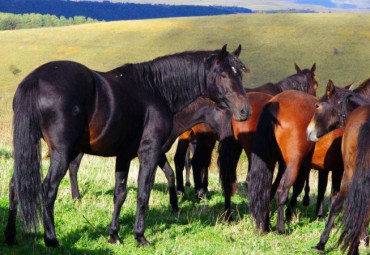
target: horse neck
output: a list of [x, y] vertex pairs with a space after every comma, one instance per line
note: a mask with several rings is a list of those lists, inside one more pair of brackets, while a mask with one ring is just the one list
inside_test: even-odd
[[160, 97], [162, 102], [166, 102], [172, 113], [177, 113], [199, 97], [207, 95], [206, 84], [207, 69], [202, 57], [210, 53], [203, 52], [199, 53], [194, 52], [192, 53], [180, 54], [159, 58], [152, 61], [136, 64], [130, 64], [127, 68], [131, 69], [133, 76], [133, 81], [139, 86], [150, 93]]
[[308, 89], [308, 84], [307, 79], [305, 74], [299, 73], [290, 76], [277, 83], [276, 86], [278, 86], [280, 88], [281, 92], [288, 90], [295, 90], [307, 93]]
[[170, 148], [179, 135], [186, 131], [190, 129], [197, 124], [204, 122], [208, 122], [206, 120], [207, 116], [213, 112], [216, 107], [214, 103], [210, 100], [204, 97], [199, 97], [198, 99], [191, 103], [187, 106], [174, 115], [173, 122], [173, 127], [170, 135], [165, 144], [163, 148], [166, 152]]
[[180, 111], [174, 116], [174, 123], [173, 130], [175, 133], [176, 137], [185, 131], [193, 127], [193, 126], [202, 122], [206, 122], [207, 117], [213, 112], [216, 107], [214, 103], [210, 100], [204, 97], [199, 97], [198, 99], [191, 103]]

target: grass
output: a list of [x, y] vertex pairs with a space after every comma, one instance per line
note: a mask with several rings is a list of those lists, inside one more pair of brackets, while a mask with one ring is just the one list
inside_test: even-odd
[[[245, 78], [245, 86], [255, 86], [271, 81], [277, 81], [294, 72], [294, 61], [302, 67], [310, 67], [316, 62], [321, 94], [329, 78], [343, 86], [353, 81], [358, 83], [368, 78], [370, 61], [370, 14], [308, 14], [265, 15], [259, 14], [209, 17], [99, 23], [68, 27], [35, 29], [0, 32], [0, 122], [0, 238], [0, 254], [196, 254], [224, 254], [228, 252], [235, 254], [312, 254], [310, 247], [316, 245], [325, 223], [314, 220], [314, 205], [304, 209], [300, 204], [286, 235], [279, 235], [274, 232], [264, 236], [256, 233], [251, 217], [247, 210], [246, 190], [240, 181], [237, 195], [233, 197], [234, 221], [228, 225], [220, 220], [224, 202], [214, 164], [210, 178], [210, 196], [199, 203], [195, 202], [192, 188], [188, 188], [185, 196], [180, 199], [180, 215], [171, 215], [169, 206], [167, 187], [164, 175], [159, 171], [150, 200], [150, 207], [146, 220], [146, 236], [152, 244], [150, 248], [137, 248], [132, 233], [136, 204], [136, 181], [138, 170], [137, 160], [132, 163], [128, 184], [129, 191], [120, 219], [122, 244], [108, 245], [108, 229], [113, 209], [114, 159], [85, 156], [80, 169], [79, 180], [83, 198], [75, 203], [71, 198], [68, 178], [63, 180], [59, 191], [55, 209], [56, 231], [62, 247], [51, 249], [44, 246], [41, 234], [31, 235], [21, 234], [18, 223], [18, 244], [11, 248], [5, 247], [3, 233], [7, 217], [8, 201], [8, 185], [13, 167], [11, 130], [12, 116], [11, 102], [17, 85], [27, 74], [41, 64], [52, 60], [65, 59], [77, 61], [97, 70], [108, 70], [125, 63], [144, 61], [162, 55], [188, 50], [220, 48], [224, 43], [229, 43], [231, 49], [235, 49], [240, 42], [243, 46], [241, 58], [253, 70], [253, 75]], [[238, 179], [241, 181], [245, 179], [247, 162], [244, 156], [239, 164]], [[328, 254], [340, 254], [339, 250], [333, 249], [338, 236], [329, 240], [327, 247]], [[276, 226], [276, 205], [273, 204], [272, 226]], [[315, 190], [317, 178], [311, 178], [313, 190]], [[45, 175], [48, 163], [46, 159], [43, 163]], [[316, 197], [313, 191], [311, 201]], [[172, 162], [173, 151], [169, 155]], [[370, 251], [362, 249], [363, 254]]]

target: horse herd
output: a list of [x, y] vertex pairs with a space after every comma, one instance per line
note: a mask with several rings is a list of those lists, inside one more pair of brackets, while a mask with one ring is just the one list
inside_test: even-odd
[[[324, 231], [315, 249], [323, 251], [335, 218], [344, 206], [343, 229], [339, 242], [348, 254], [358, 254], [359, 241], [366, 234], [370, 213], [370, 78], [354, 90], [337, 87], [329, 80], [325, 95], [318, 100], [316, 96], [317, 82], [315, 78], [316, 65], [304, 70], [295, 65], [296, 73], [275, 84], [269, 83], [253, 89], [242, 88], [242, 72], [250, 72], [239, 58], [241, 46], [232, 52], [228, 52], [225, 44], [220, 50], [183, 52], [136, 64], [127, 64], [107, 72], [97, 72], [75, 62], [65, 61], [50, 62], [37, 68], [24, 79], [18, 87], [13, 100], [14, 173], [9, 186], [9, 213], [5, 236], [7, 244], [11, 245], [15, 243], [18, 203], [22, 226], [29, 231], [36, 231], [42, 218], [45, 244], [52, 247], [58, 246], [54, 224], [54, 204], [60, 182], [69, 168], [73, 198], [80, 198], [77, 181], [77, 172], [84, 153], [101, 156], [116, 156], [113, 218], [109, 230], [111, 244], [119, 240], [119, 215], [126, 196], [126, 185], [131, 160], [137, 156], [140, 162], [134, 235], [139, 245], [149, 245], [144, 235], [144, 220], [157, 166], [162, 168], [168, 181], [171, 211], [178, 212], [177, 194], [184, 192], [182, 170], [187, 160], [188, 148], [196, 138], [192, 160], [195, 194], [199, 197], [206, 195], [208, 182], [208, 168], [215, 143], [219, 139], [218, 160], [221, 182], [225, 199], [225, 221], [232, 218], [231, 197], [236, 192], [236, 168], [242, 149], [246, 152], [249, 162], [247, 179], [249, 208], [258, 228], [265, 232], [270, 230], [270, 202], [276, 193], [278, 209], [277, 232], [285, 233], [285, 219], [290, 219], [298, 197], [306, 183], [306, 192], [303, 203], [309, 204], [308, 178], [311, 168], [319, 170], [319, 187], [316, 216], [323, 217], [323, 200], [328, 178], [328, 171], [332, 171], [332, 185], [330, 215]], [[42, 182], [40, 172], [41, 138], [47, 143], [50, 157], [50, 169]], [[164, 155], [179, 136], [179, 141], [175, 158], [176, 176]], [[293, 185], [293, 193], [284, 216], [284, 206], [287, 202], [289, 191]], [[275, 164], [279, 164], [277, 175], [273, 183]]]

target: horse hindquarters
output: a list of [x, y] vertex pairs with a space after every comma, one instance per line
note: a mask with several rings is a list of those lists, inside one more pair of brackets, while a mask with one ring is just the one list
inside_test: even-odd
[[[348, 254], [358, 254], [358, 247], [360, 242], [361, 234], [366, 232], [370, 216], [370, 140], [370, 120], [360, 127], [357, 139], [357, 154], [355, 168], [353, 171], [352, 180], [349, 185], [348, 196], [344, 204], [345, 208], [343, 216], [343, 224], [344, 226], [339, 241], [342, 246], [343, 253], [348, 249]], [[344, 158], [345, 165], [349, 158], [345, 157]]]

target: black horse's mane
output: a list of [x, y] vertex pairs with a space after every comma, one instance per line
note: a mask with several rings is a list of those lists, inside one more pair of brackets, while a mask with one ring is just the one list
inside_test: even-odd
[[220, 51], [219, 49], [214, 51], [189, 51], [161, 57], [145, 62], [133, 64], [127, 64], [109, 72], [124, 72], [132, 74], [131, 78], [135, 83], [152, 92], [159, 95], [167, 101], [172, 111], [177, 112], [185, 105], [195, 100], [196, 96], [205, 95], [206, 90], [207, 72]]
[[290, 76], [275, 84], [275, 86], [277, 86], [282, 90], [280, 91], [291, 90], [296, 90], [304, 92], [308, 92], [309, 87], [308, 76], [310, 74], [310, 70], [308, 69], [304, 69], [298, 73]]

